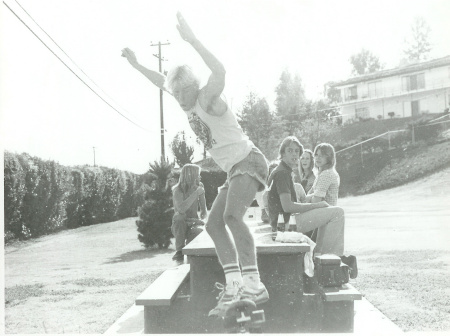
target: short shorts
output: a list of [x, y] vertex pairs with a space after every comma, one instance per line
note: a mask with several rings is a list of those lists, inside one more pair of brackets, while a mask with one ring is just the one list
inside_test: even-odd
[[231, 169], [227, 174], [227, 179], [224, 185], [219, 188], [219, 192], [221, 188], [222, 189], [228, 188], [230, 182], [233, 177], [240, 175], [247, 174], [257, 180], [260, 184], [258, 191], [264, 191], [267, 185], [268, 171], [268, 163], [265, 157], [259, 149], [254, 146], [247, 157], [238, 163], [234, 165]]

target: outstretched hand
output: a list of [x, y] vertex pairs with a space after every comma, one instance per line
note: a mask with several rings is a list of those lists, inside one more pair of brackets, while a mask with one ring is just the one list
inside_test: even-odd
[[121, 56], [127, 58], [128, 62], [133, 65], [136, 64], [137, 64], [137, 59], [134, 52], [130, 49], [128, 48], [124, 48], [123, 50], [122, 48], [122, 52]]
[[195, 35], [180, 12], [177, 12], [177, 16], [178, 22], [177, 28], [183, 40], [184, 40], [192, 44], [196, 39]]

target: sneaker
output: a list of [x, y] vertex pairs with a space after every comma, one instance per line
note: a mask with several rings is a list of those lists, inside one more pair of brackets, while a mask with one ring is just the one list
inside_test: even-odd
[[347, 256], [342, 256], [340, 257], [343, 263], [344, 263], [349, 267], [350, 271], [350, 277], [351, 279], [355, 279], [356, 278], [358, 274], [357, 261], [355, 256], [351, 255]]
[[184, 256], [182, 252], [183, 251], [176, 251], [176, 252], [172, 258], [172, 260], [179, 262], [184, 261]]
[[218, 299], [218, 305], [209, 312], [208, 316], [212, 316], [223, 317], [227, 306], [231, 303], [239, 300], [239, 295], [242, 290], [238, 282], [234, 282], [232, 286], [224, 286], [223, 284], [216, 282], [215, 287], [221, 291], [216, 299]]
[[248, 299], [252, 301], [257, 305], [268, 301], [269, 299], [269, 294], [266, 288], [263, 283], [260, 282], [260, 286], [259, 287], [256, 291], [254, 290], [249, 289], [248, 287], [244, 286], [242, 291], [240, 294], [240, 299]]

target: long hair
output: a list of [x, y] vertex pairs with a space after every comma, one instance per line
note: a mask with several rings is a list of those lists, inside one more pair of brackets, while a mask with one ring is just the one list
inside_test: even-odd
[[327, 164], [320, 170], [322, 171], [327, 169], [334, 168], [336, 163], [336, 154], [334, 148], [331, 144], [327, 143], [322, 143], [318, 145], [317, 145], [314, 151], [314, 155], [316, 155], [319, 149], [321, 153], [321, 154], [325, 156], [327, 159]]
[[166, 79], [165, 85], [167, 90], [171, 93], [173, 88], [176, 83], [182, 83], [185, 85], [195, 84], [199, 86], [200, 82], [199, 78], [195, 75], [191, 67], [187, 65], [178, 65], [171, 69], [168, 73]]
[[199, 175], [200, 171], [201, 170], [199, 166], [194, 164], [187, 164], [182, 167], [178, 183], [173, 187], [173, 189], [178, 188], [184, 193], [185, 193], [193, 186]]
[[[309, 174], [314, 168], [314, 153], [309, 149], [305, 149], [302, 155], [306, 153], [308, 153], [310, 157], [310, 161]], [[309, 175], [307, 171], [306, 172], [301, 164], [301, 160], [299, 163], [299, 171], [300, 177], [302, 180], [305, 176]]]

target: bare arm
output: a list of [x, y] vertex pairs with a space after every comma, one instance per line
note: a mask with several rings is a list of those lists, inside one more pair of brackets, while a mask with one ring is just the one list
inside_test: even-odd
[[328, 207], [330, 205], [324, 201], [317, 203], [311, 203], [303, 204], [295, 202], [292, 202], [290, 193], [284, 193], [279, 195], [280, 197], [281, 204], [283, 208], [283, 211], [289, 213], [302, 213], [318, 208]]
[[198, 40], [182, 15], [178, 11], [177, 15], [178, 23], [177, 28], [182, 38], [189, 43], [198, 53], [211, 71], [211, 73], [207, 85], [203, 88], [199, 97], [202, 107], [207, 107], [211, 105], [213, 109], [205, 109], [209, 113], [215, 115], [221, 115], [225, 112], [227, 107], [225, 102], [220, 99], [218, 99], [222, 93], [225, 86], [225, 76], [226, 72], [222, 63]]
[[319, 197], [312, 195], [312, 197], [310, 203], [315, 203], [320, 202], [324, 200], [324, 197]]
[[175, 212], [184, 213], [191, 207], [193, 203], [197, 201], [199, 197], [199, 195], [204, 195], [204, 190], [202, 187], [198, 187], [189, 197], [184, 200], [183, 201], [183, 196], [182, 192], [177, 189], [179, 188], [175, 188], [173, 191], [173, 200]]
[[200, 218], [203, 219], [207, 217], [207, 211], [206, 202], [205, 193], [204, 193], [200, 195], [198, 199], [199, 199], [200, 209]]
[[125, 47], [122, 51], [122, 57], [125, 57], [132, 66], [141, 73], [160, 89], [165, 90], [164, 86], [165, 80], [165, 76], [159, 72], [148, 69], [138, 63], [137, 59], [134, 53], [131, 49]]

